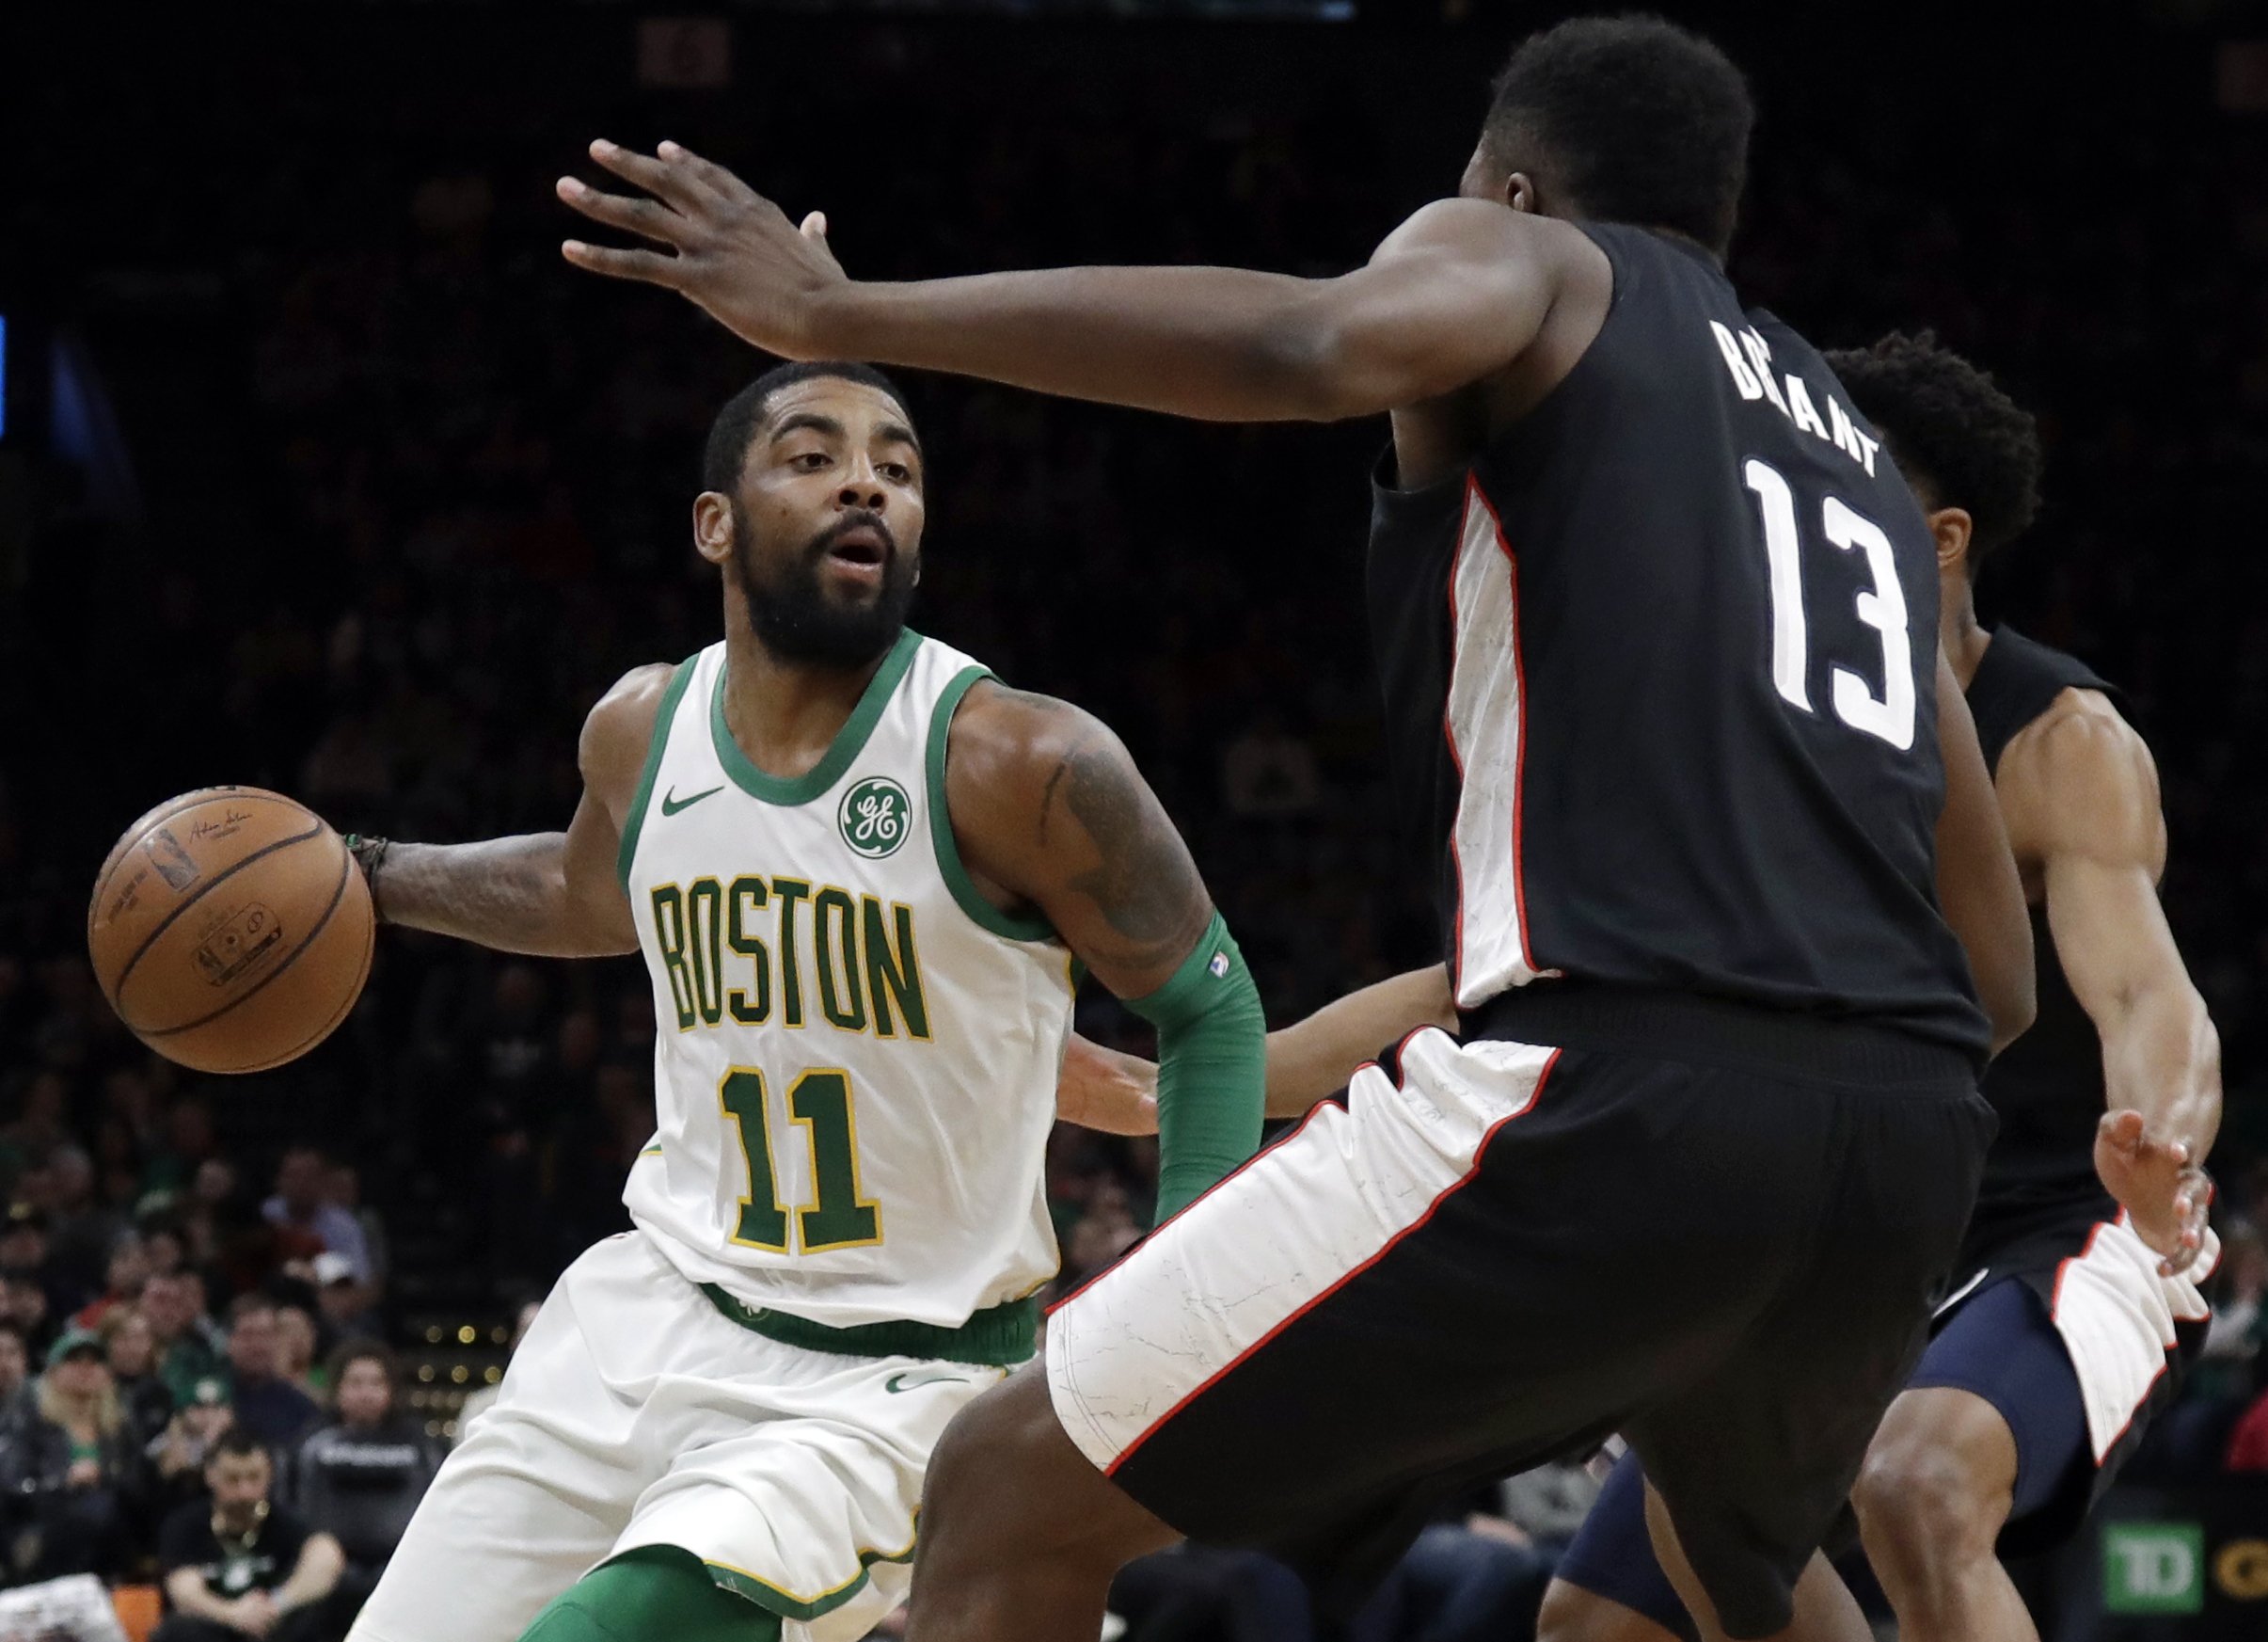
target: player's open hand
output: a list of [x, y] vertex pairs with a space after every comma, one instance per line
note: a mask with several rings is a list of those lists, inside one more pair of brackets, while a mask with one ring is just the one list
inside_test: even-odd
[[639, 236], [667, 249], [609, 247], [567, 239], [562, 252], [576, 266], [609, 277], [658, 284], [678, 291], [748, 343], [786, 359], [817, 358], [811, 339], [816, 305], [846, 278], [825, 242], [825, 218], [813, 212], [799, 228], [776, 206], [726, 169], [668, 141], [648, 156], [600, 138], [589, 150], [596, 164], [652, 196], [642, 198], [604, 192], [573, 178], [562, 178], [555, 186], [563, 201], [595, 222]]
[[2206, 1171], [2193, 1162], [2189, 1144], [2153, 1133], [2142, 1112], [2129, 1108], [2110, 1111], [2100, 1122], [2095, 1146], [2096, 1168], [2104, 1186], [2127, 1211], [2135, 1233], [2161, 1256], [2159, 1272], [2169, 1277], [2191, 1267], [2203, 1248], [2213, 1188]]

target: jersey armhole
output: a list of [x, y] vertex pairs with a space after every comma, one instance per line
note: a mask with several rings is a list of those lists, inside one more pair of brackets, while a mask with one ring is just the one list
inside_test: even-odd
[[975, 683], [993, 675], [981, 664], [970, 664], [946, 683], [933, 709], [926, 753], [928, 820], [937, 868], [958, 904], [974, 922], [994, 934], [1012, 941], [1032, 942], [1056, 940], [1056, 931], [1043, 919], [1014, 917], [996, 907], [976, 888], [960, 857], [952, 827], [946, 791], [945, 764], [950, 726], [961, 700]]
[[626, 895], [637, 844], [676, 710], [695, 669], [698, 654], [680, 662], [666, 686], [650, 738], [647, 754], [622, 834], [617, 861], [618, 875]]

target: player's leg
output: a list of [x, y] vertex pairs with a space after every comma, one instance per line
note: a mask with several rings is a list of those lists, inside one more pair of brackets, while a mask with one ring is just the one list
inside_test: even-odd
[[673, 1547], [645, 1547], [608, 1560], [552, 1601], [523, 1634], [521, 1642], [780, 1642], [780, 1618], [718, 1586], [696, 1555]]
[[665, 1470], [641, 1498], [612, 1550], [619, 1560], [639, 1550], [671, 1553], [674, 1569], [695, 1570], [728, 1600], [718, 1614], [740, 1613], [742, 1624], [776, 1623], [783, 1642], [857, 1642], [901, 1602], [909, 1586], [916, 1538], [928, 1539], [932, 1525], [923, 1508], [923, 1477], [955, 1416], [1005, 1377], [1000, 1367], [904, 1356], [860, 1356], [789, 1345], [753, 1331], [712, 1309], [697, 1325], [690, 1318], [679, 1373], [654, 1399], [682, 1415], [664, 1449]]
[[1886, 1417], [1853, 1495], [1868, 1556], [1899, 1620], [1903, 1642], [1940, 1642], [1956, 1637], [2005, 1642], [2037, 1642], [2038, 1633], [2021, 1598], [1995, 1554], [1996, 1539], [2011, 1507], [2018, 1463], [2014, 1436], [1992, 1405], [1964, 1391], [1935, 1387], [1903, 1394]]
[[[936, 1450], [923, 1501], [923, 1536], [912, 1591], [914, 1604], [909, 1636], [924, 1642], [995, 1642], [1001, 1637], [1085, 1638], [1099, 1634], [1111, 1578], [1126, 1561], [1173, 1543], [1181, 1537], [1113, 1484], [1072, 1443], [1054, 1411], [1044, 1363], [1035, 1361], [975, 1404], [950, 1427]], [[931, 1591], [949, 1593], [943, 1602], [928, 1601]]]
[[1554, 1570], [1538, 1620], [1538, 1642], [1697, 1642], [1697, 1634], [1678, 1592], [1663, 1572], [1649, 1538], [1642, 1468], [1635, 1454], [1623, 1455]]
[[1810, 1089], [1837, 1137], [1822, 1176], [1820, 1213], [1805, 1225], [1805, 1264], [1753, 1323], [1737, 1351], [1644, 1411], [1624, 1427], [1660, 1501], [1649, 1513], [1656, 1551], [1705, 1637], [1759, 1638], [1789, 1634], [1860, 1638], [1870, 1634], [1848, 1592], [1816, 1554], [1844, 1516], [1878, 1425], [1922, 1356], [1932, 1299], [1958, 1250], [1993, 1124], [1990, 1109], [1960, 1083], [1866, 1091], [1819, 1084]]
[[[1781, 1642], [1870, 1642], [1874, 1633], [1848, 1589], [1825, 1556], [1816, 1552], [1793, 1588], [1791, 1623], [1773, 1635]], [[1689, 1611], [1689, 1624], [1704, 1642], [1728, 1642], [1731, 1634], [1718, 1621], [1706, 1589], [1681, 1548], [1666, 1506], [1658, 1493], [1649, 1486], [1645, 1491], [1644, 1513], [1657, 1562]]]
[[[1022, 1379], [986, 1399], [943, 1446], [931, 1470], [911, 1634], [917, 1642], [989, 1642], [1007, 1632], [1034, 1642], [1086, 1642], [1115, 1563], [1176, 1535], [1267, 1547], [1309, 1573], [1325, 1606], [1353, 1606], [1424, 1526], [1435, 1494], [1601, 1438], [1626, 1413], [1731, 1346], [1779, 1279], [1780, 1205], [1750, 1183], [1758, 1150], [1779, 1156], [1806, 1123], [1802, 1105], [1721, 1117], [1728, 1091], [1673, 1064], [1427, 1032], [1406, 1045], [1393, 1071], [1365, 1069], [1343, 1108], [1328, 1105], [1064, 1305], [1051, 1318], [1045, 1380]], [[1601, 1212], [1610, 1187], [1649, 1205], [1665, 1204], [1696, 1266], [1663, 1259], [1660, 1219]]]
[[1998, 1539], [2011, 1517], [2032, 1517], [2084, 1484], [2090, 1452], [2080, 1382], [2042, 1300], [2021, 1280], [2007, 1278], [1974, 1294], [1939, 1331], [1910, 1385], [1884, 1418], [1853, 1496], [1867, 1553], [1909, 1642], [1958, 1637], [2032, 1642], [2038, 1633], [1997, 1555]]
[[661, 1466], [660, 1456], [641, 1469], [626, 1443], [630, 1431], [614, 1392], [595, 1367], [587, 1327], [637, 1327], [610, 1314], [607, 1268], [622, 1263], [622, 1239], [592, 1249], [563, 1276], [515, 1354], [498, 1400], [449, 1457], [418, 1508], [378, 1583], [349, 1632], [350, 1642], [424, 1642], [443, 1634], [457, 1642], [514, 1642], [537, 1613], [610, 1552], [640, 1491]]

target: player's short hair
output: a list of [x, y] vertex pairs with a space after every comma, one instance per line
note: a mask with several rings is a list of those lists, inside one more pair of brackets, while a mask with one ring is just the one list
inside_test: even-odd
[[1982, 559], [2024, 533], [2038, 513], [2043, 458], [2037, 420], [1998, 386], [1993, 377], [1924, 330], [1914, 335], [1893, 331], [1867, 348], [1832, 351], [1824, 356], [1857, 408], [1881, 434], [1908, 481], [1926, 488], [1939, 505], [1964, 508], [1974, 522], [1967, 567], [1973, 579]]
[[1497, 81], [1480, 142], [1494, 161], [1538, 171], [1565, 189], [1585, 216], [1673, 230], [1722, 255], [1730, 245], [1748, 170], [1748, 130], [1756, 123], [1756, 108], [1738, 68], [1711, 42], [1659, 17], [1577, 17], [1523, 40]]
[[855, 361], [794, 361], [772, 368], [736, 393], [720, 410], [711, 426], [704, 450], [702, 489], [730, 495], [737, 487], [751, 440], [767, 414], [773, 396], [787, 388], [815, 378], [836, 378], [874, 388], [889, 395], [902, 409], [908, 406], [905, 394], [888, 375], [871, 365]]

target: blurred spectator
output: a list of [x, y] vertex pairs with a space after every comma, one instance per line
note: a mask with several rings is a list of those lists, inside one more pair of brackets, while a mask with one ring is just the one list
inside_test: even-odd
[[204, 1469], [211, 1499], [183, 1505], [166, 1520], [159, 1537], [159, 1563], [169, 1613], [153, 1634], [152, 1642], [234, 1642], [245, 1635], [275, 1642], [313, 1642], [340, 1632], [327, 1602], [338, 1584], [345, 1558], [330, 1536], [310, 1530], [271, 1500], [275, 1471], [268, 1450], [246, 1433], [230, 1432], [216, 1443]]
[[326, 1251], [346, 1259], [357, 1282], [368, 1282], [372, 1274], [371, 1258], [360, 1223], [349, 1209], [328, 1199], [332, 1174], [319, 1150], [302, 1144], [287, 1151], [278, 1171], [276, 1193], [262, 1205], [262, 1216], [283, 1235], [282, 1253], [286, 1259], [310, 1258]]
[[162, 1434], [171, 1419], [177, 1404], [157, 1369], [156, 1342], [146, 1318], [137, 1307], [122, 1306], [112, 1309], [104, 1316], [99, 1331], [105, 1341], [107, 1359], [127, 1422], [145, 1454]]
[[153, 1467], [152, 1490], [160, 1513], [205, 1496], [204, 1470], [215, 1443], [232, 1428], [233, 1419], [224, 1381], [214, 1376], [197, 1382], [189, 1401], [180, 1407], [149, 1452]]
[[325, 1372], [314, 1363], [321, 1337], [313, 1315], [301, 1305], [279, 1301], [276, 1308], [278, 1329], [279, 1377], [320, 1405], [324, 1400], [328, 1382]]
[[153, 1336], [158, 1355], [158, 1371], [176, 1405], [183, 1408], [196, 1399], [198, 1387], [208, 1381], [220, 1386], [225, 1400], [224, 1353], [226, 1343], [219, 1331], [202, 1312], [202, 1282], [192, 1272], [184, 1270], [151, 1278], [145, 1284], [140, 1310]]
[[382, 1289], [390, 1267], [390, 1253], [382, 1219], [375, 1210], [363, 1204], [360, 1172], [351, 1163], [337, 1162], [328, 1169], [325, 1186], [330, 1203], [357, 1225], [366, 1255], [361, 1280], [374, 1290]]
[[29, 1352], [26, 1336], [22, 1329], [10, 1321], [0, 1319], [0, 1425], [37, 1415], [36, 1399], [30, 1385]]
[[1252, 727], [1229, 744], [1223, 756], [1223, 789], [1229, 813], [1245, 819], [1281, 819], [1306, 815], [1316, 809], [1323, 793], [1317, 759], [1309, 744], [1288, 732], [1279, 714], [1272, 710], [1261, 713]]
[[122, 1230], [114, 1238], [105, 1267], [102, 1291], [72, 1318], [72, 1326], [88, 1329], [98, 1328], [113, 1309], [130, 1307], [137, 1302], [151, 1271], [148, 1251], [140, 1235], [133, 1230]]
[[61, 1475], [53, 1478], [40, 1522], [44, 1542], [40, 1570], [47, 1577], [74, 1572], [123, 1573], [133, 1558], [131, 1512], [138, 1504], [143, 1483], [142, 1455], [126, 1420], [107, 1365], [103, 1339], [90, 1331], [71, 1331], [57, 1338], [38, 1392], [40, 1411], [62, 1437]]
[[184, 1197], [201, 1164], [216, 1156], [218, 1150], [210, 1106], [200, 1097], [191, 1096], [179, 1099], [167, 1113], [164, 1140], [153, 1150], [144, 1176], [144, 1192], [170, 1194], [176, 1198]]
[[418, 1424], [394, 1411], [398, 1363], [389, 1349], [370, 1341], [350, 1342], [334, 1353], [329, 1365], [336, 1388], [337, 1419], [303, 1439], [288, 1471], [290, 1503], [310, 1527], [329, 1533], [341, 1544], [348, 1563], [340, 1587], [339, 1605], [359, 1604], [373, 1587], [441, 1462], [442, 1455]]
[[[482, 1385], [468, 1394], [457, 1411], [453, 1442], [461, 1444], [473, 1420], [494, 1404], [500, 1393], [501, 1380], [496, 1383]], [[509, 1346], [509, 1353], [515, 1356], [540, 1311], [540, 1301], [531, 1299], [524, 1303], [517, 1312]]]
[[332, 1338], [350, 1338], [376, 1333], [377, 1320], [373, 1310], [372, 1286], [358, 1280], [344, 1257], [328, 1251], [315, 1258], [312, 1268], [320, 1323]]
[[262, 1295], [242, 1295], [230, 1307], [227, 1353], [230, 1385], [230, 1402], [236, 1426], [256, 1440], [278, 1449], [285, 1448], [312, 1427], [322, 1411], [314, 1400], [282, 1378], [279, 1332], [275, 1303]]
[[104, 1283], [111, 1253], [125, 1227], [123, 1217], [97, 1201], [95, 1170], [88, 1153], [73, 1142], [56, 1147], [50, 1155], [43, 1172], [50, 1225], [49, 1261], [56, 1283], [75, 1298], [99, 1293]]
[[55, 1332], [49, 1293], [37, 1272], [16, 1271], [0, 1275], [0, 1315], [19, 1329], [32, 1349], [43, 1349]]

